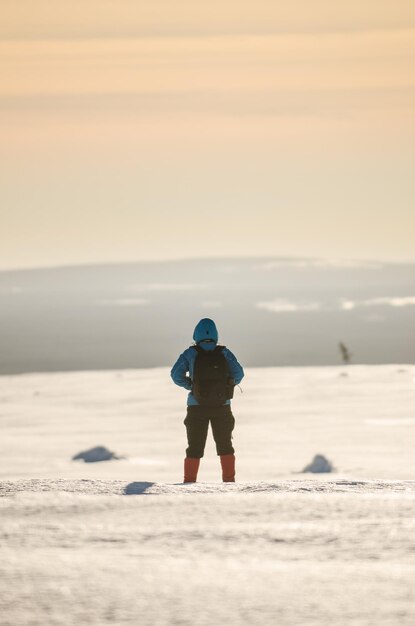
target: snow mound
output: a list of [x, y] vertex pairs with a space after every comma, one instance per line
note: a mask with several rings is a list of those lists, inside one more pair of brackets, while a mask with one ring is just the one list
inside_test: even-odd
[[304, 473], [329, 473], [335, 471], [335, 469], [331, 462], [323, 455], [319, 454], [316, 454], [313, 459], [302, 471]]
[[86, 463], [100, 462], [103, 461], [114, 460], [112, 459], [118, 460], [124, 458], [117, 455], [109, 450], [104, 446], [97, 446], [92, 448], [85, 451], [80, 452], [72, 457], [72, 460], [82, 460]]

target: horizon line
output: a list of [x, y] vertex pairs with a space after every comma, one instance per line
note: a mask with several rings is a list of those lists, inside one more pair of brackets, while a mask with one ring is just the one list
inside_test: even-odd
[[172, 257], [156, 259], [137, 259], [113, 261], [86, 261], [43, 264], [30, 266], [24, 265], [20, 266], [0, 267], [0, 274], [15, 272], [19, 272], [67, 269], [76, 269], [97, 267], [148, 264], [179, 263], [194, 261], [212, 261], [216, 262], [243, 261], [285, 261], [290, 262], [294, 261], [317, 262], [335, 267], [352, 267], [358, 265], [368, 265], [372, 264], [381, 265], [411, 265], [415, 264], [415, 259], [399, 260], [390, 259], [386, 260], [352, 257], [345, 258], [339, 257], [302, 256], [290, 255], [268, 255], [226, 256], [220, 255], [218, 256], [204, 256]]

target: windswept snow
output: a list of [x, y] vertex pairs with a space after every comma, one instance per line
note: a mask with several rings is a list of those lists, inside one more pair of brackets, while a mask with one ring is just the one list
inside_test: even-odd
[[[186, 446], [184, 425], [186, 392], [172, 384], [167, 368], [140, 370], [37, 374], [0, 377], [0, 397], [1, 403], [0, 478], [100, 478], [176, 482], [182, 479], [184, 450]], [[236, 389], [233, 404], [236, 421], [234, 440], [237, 453], [237, 481], [271, 481], [294, 477], [317, 453], [323, 453], [335, 466], [339, 476], [375, 479], [411, 479], [415, 474], [414, 438], [415, 434], [415, 365], [361, 366], [300, 368], [257, 368], [249, 370], [241, 385], [243, 393]], [[75, 453], [95, 447], [98, 443], [126, 458], [116, 462], [83, 464], [70, 461]], [[205, 457], [201, 464], [200, 479], [206, 483], [220, 480], [220, 467], [210, 435]]]
[[282, 480], [274, 483], [266, 482], [234, 483], [177, 483], [173, 484], [136, 481], [129, 483], [118, 480], [90, 480], [86, 479], [76, 480], [56, 479], [25, 479], [14, 481], [0, 481], [0, 497], [17, 495], [23, 493], [69, 493], [81, 495], [180, 495], [205, 494], [256, 494], [261, 493], [268, 494], [307, 493], [313, 494], [324, 493], [331, 494], [335, 493], [358, 494], [409, 494], [415, 496], [415, 481], [355, 480], [340, 479], [334, 480]]
[[5, 483], [2, 491], [9, 495], [0, 499], [2, 557], [0, 561], [0, 600], [1, 622], [4, 626], [134, 624], [149, 626], [214, 626], [218, 624], [282, 626], [413, 626], [415, 559], [415, 483], [407, 481], [287, 481], [268, 483], [175, 485], [103, 480], [22, 480]]
[[[263, 368], [248, 371], [242, 394], [237, 394], [233, 405], [236, 418], [237, 483], [220, 482], [220, 465], [210, 439], [197, 484], [181, 484], [185, 443], [183, 424], [185, 393], [171, 384], [167, 369], [22, 375], [0, 378], [2, 437], [0, 443], [0, 621], [3, 626], [138, 624], [142, 626], [241, 626], [412, 626], [415, 612], [415, 459], [414, 455], [415, 370], [414, 366], [348, 366], [347, 377], [338, 376], [345, 368]], [[103, 463], [76, 463], [71, 460], [76, 451], [90, 449], [97, 441], [127, 458]], [[322, 451], [338, 469], [335, 474], [299, 474], [297, 470]]]

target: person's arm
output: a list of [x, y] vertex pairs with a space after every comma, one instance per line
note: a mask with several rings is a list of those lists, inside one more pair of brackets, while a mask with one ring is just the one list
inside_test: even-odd
[[170, 374], [172, 379], [175, 384], [186, 389], [186, 390], [191, 391], [192, 385], [190, 377], [186, 374], [189, 372], [189, 363], [184, 352], [179, 357], [171, 370]]
[[227, 348], [224, 351], [225, 359], [226, 357], [228, 363], [229, 369], [231, 376], [235, 381], [235, 385], [238, 385], [244, 377], [244, 371], [242, 367], [237, 360], [234, 354]]

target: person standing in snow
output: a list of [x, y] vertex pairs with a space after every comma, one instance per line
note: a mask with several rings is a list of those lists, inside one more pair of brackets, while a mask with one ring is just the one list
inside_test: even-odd
[[222, 470], [222, 478], [224, 482], [235, 482], [235, 451], [232, 445], [232, 433], [235, 423], [231, 408], [234, 386], [239, 384], [244, 376], [244, 371], [231, 351], [224, 346], [218, 346], [218, 332], [214, 321], [205, 317], [196, 325], [193, 335], [194, 345], [185, 350], [179, 357], [171, 371], [171, 378], [175, 384], [188, 390], [187, 413], [184, 423], [187, 431], [188, 445], [184, 462], [184, 483], [196, 482], [200, 461], [203, 456], [210, 422], [216, 446], [217, 453], [220, 458]]

